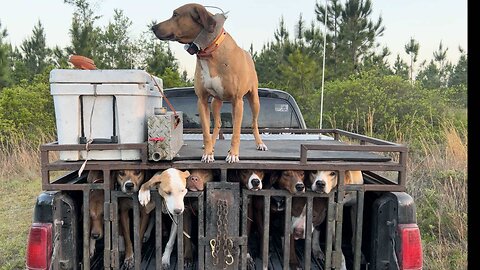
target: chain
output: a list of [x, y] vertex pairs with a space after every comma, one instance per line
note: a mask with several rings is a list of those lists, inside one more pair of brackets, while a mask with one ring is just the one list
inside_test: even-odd
[[232, 254], [233, 246], [233, 240], [227, 237], [228, 213], [227, 200], [218, 200], [217, 211], [217, 237], [210, 240], [211, 251], [211, 255], [213, 259], [213, 265], [217, 265], [219, 262], [219, 258], [218, 254], [221, 246], [222, 247], [225, 260], [223, 267], [223, 269], [227, 269], [227, 265], [232, 265], [234, 261]]

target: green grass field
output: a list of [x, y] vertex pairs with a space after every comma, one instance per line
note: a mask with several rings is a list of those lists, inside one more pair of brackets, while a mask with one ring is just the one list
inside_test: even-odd
[[33, 215], [33, 207], [35, 203], [36, 197], [41, 191], [41, 182], [40, 178], [34, 179], [27, 179], [19, 177], [0, 179], [0, 269], [25, 269], [25, 252], [28, 230], [31, 224]]

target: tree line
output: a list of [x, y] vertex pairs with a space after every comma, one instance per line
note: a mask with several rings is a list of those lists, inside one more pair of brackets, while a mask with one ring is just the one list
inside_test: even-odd
[[[255, 62], [260, 86], [286, 90], [294, 96], [302, 109], [309, 127], [318, 127], [323, 120], [323, 128], [334, 127], [394, 139], [420, 132], [418, 127], [424, 127], [433, 132], [440, 124], [442, 116], [464, 123], [466, 117], [461, 113], [467, 106], [467, 53], [459, 47], [460, 57], [457, 63], [447, 61], [447, 49], [441, 43], [429, 62], [417, 63], [420, 44], [413, 38], [405, 42], [405, 54], [409, 60], [407, 64], [399, 54], [392, 65], [386, 60], [391, 54], [387, 46], [381, 48], [378, 39], [387, 30], [383, 23], [382, 17], [372, 18], [373, 7], [370, 0], [329, 0], [326, 8], [318, 3], [313, 6], [317, 18], [308, 24], [300, 15], [293, 33], [289, 32], [282, 17], [273, 34], [273, 41], [266, 43], [259, 51], [249, 48]], [[129, 32], [132, 22], [121, 10], [116, 9], [112, 19], [104, 26], [98, 26], [99, 17], [88, 0], [64, 0], [64, 4], [74, 6], [70, 30], [70, 45], [62, 47], [47, 48], [45, 30], [40, 20], [34, 27], [31, 35], [17, 47], [6, 42], [9, 30], [2, 26], [0, 17], [0, 143], [17, 134], [35, 138], [38, 133], [53, 133], [55, 129], [53, 105], [49, 92], [48, 75], [52, 68], [70, 68], [67, 61], [70, 54], [79, 54], [93, 59], [98, 69], [142, 69], [163, 79], [165, 87], [193, 85], [185, 70], [180, 72], [178, 62], [171, 51], [167, 42], [160, 41], [148, 30], [138, 39], [133, 38]], [[321, 89], [325, 89], [324, 98], [324, 114], [320, 120]], [[150, 29], [153, 21], [144, 29]], [[322, 68], [325, 54], [325, 70]]]

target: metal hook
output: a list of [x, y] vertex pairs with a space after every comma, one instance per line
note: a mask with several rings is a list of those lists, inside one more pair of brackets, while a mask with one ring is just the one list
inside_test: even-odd
[[210, 242], [210, 246], [212, 251], [211, 252], [212, 257], [215, 258], [215, 254], [214, 253], [215, 249], [216, 241], [215, 239], [211, 239]]
[[[228, 265], [232, 265], [234, 261], [234, 259], [232, 255], [230, 254], [229, 253], [226, 257], [225, 263]], [[228, 261], [228, 258], [232, 259], [230, 260], [232, 261]]]

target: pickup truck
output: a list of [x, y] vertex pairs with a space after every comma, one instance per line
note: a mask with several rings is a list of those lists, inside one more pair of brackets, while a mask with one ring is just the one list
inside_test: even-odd
[[[212, 163], [201, 163], [201, 134], [194, 90], [190, 87], [164, 89], [164, 94], [176, 111], [182, 111], [185, 142], [175, 159], [167, 161], [150, 161], [147, 157], [147, 143], [129, 144], [105, 143], [91, 144], [89, 149], [141, 149], [141, 160], [132, 161], [114, 160], [88, 161], [82, 174], [77, 175], [84, 161], [62, 161], [55, 157], [54, 152], [69, 150], [84, 150], [84, 145], [59, 145], [57, 141], [41, 145], [42, 183], [43, 192], [38, 196], [34, 209], [33, 223], [29, 233], [26, 256], [26, 269], [123, 269], [123, 254], [119, 239], [118, 199], [123, 196], [109, 175], [113, 171], [123, 169], [139, 169], [151, 174], [174, 166], [182, 170], [197, 169], [211, 169], [219, 172], [219, 181], [209, 183], [204, 191], [188, 192], [186, 197], [198, 201], [198, 215], [191, 237], [196, 246], [193, 266], [184, 264], [182, 230], [178, 232], [176, 246], [171, 258], [171, 269], [248, 269], [247, 248], [253, 245], [255, 269], [289, 269], [289, 246], [284, 241], [289, 235], [283, 220], [288, 223], [293, 195], [286, 191], [268, 189], [249, 191], [230, 181], [227, 176], [231, 170], [246, 169], [283, 170], [336, 170], [342, 180], [347, 170], [361, 170], [364, 178], [364, 185], [345, 185], [341, 179], [335, 191], [325, 196], [307, 189], [303, 195], [311, 207], [311, 198], [322, 196], [329, 200], [327, 217], [321, 226], [320, 244], [325, 254], [324, 260], [316, 260], [311, 254], [311, 235], [296, 241], [296, 252], [303, 269], [340, 269], [343, 251], [347, 269], [395, 269], [402, 270], [422, 269], [423, 265], [420, 231], [417, 225], [414, 199], [406, 191], [406, 166], [408, 147], [402, 145], [338, 129], [310, 129], [306, 127], [303, 117], [293, 97], [285, 91], [259, 88], [261, 107], [259, 125], [262, 136], [269, 149], [265, 152], [256, 151], [249, 124], [250, 120], [248, 102], [245, 102], [240, 155], [240, 162], [231, 164], [224, 161], [231, 133], [231, 105], [225, 102], [222, 108], [222, 131], [216, 146], [216, 160]], [[161, 214], [161, 198], [157, 192], [151, 192], [156, 204], [154, 230], [146, 243], [134, 237], [135, 269], [163, 269], [160, 258], [168, 235], [162, 231], [162, 220], [169, 219]], [[270, 219], [270, 208], [261, 209], [265, 215], [265, 232], [262, 239], [247, 236], [247, 205], [254, 195], [265, 200], [281, 197], [285, 200], [285, 219], [274, 222]], [[233, 240], [233, 259], [231, 264], [217, 264], [212, 260], [209, 240], [217, 236], [218, 206], [214, 200], [219, 196], [227, 196], [228, 237]], [[89, 257], [89, 215], [83, 208], [88, 206], [89, 193], [93, 188], [104, 191], [104, 237], [97, 244], [95, 256]], [[357, 217], [351, 217], [341, 195], [353, 191], [356, 195]], [[104, 174], [104, 183], [87, 183], [86, 177], [88, 170], [101, 170]], [[133, 229], [138, 229], [139, 208], [134, 206], [132, 213]], [[307, 224], [311, 219], [311, 211], [307, 211]], [[257, 248], [260, 241], [264, 244], [262, 249]], [[179, 229], [184, 221], [179, 217]], [[139, 200], [135, 193], [131, 199]], [[349, 226], [353, 221], [356, 227]]]

